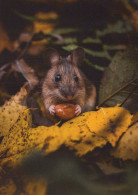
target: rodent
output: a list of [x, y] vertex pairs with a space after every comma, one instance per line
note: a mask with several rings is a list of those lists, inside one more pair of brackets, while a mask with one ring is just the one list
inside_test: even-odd
[[50, 68], [47, 72], [42, 84], [42, 99], [46, 112], [50, 113], [50, 114], [54, 115], [55, 113], [54, 109], [57, 104], [66, 103], [71, 103], [76, 105], [76, 112], [75, 110], [76, 115], [80, 115], [79, 114], [84, 112], [93, 110], [95, 105], [96, 97], [96, 89], [94, 85], [88, 80], [84, 74], [78, 67], [82, 64], [85, 57], [85, 53], [83, 49], [84, 48], [79, 47], [72, 51], [72, 53], [67, 57], [61, 57], [58, 52], [58, 51], [52, 48], [48, 49], [47, 52], [48, 58], [47, 62], [50, 66]]

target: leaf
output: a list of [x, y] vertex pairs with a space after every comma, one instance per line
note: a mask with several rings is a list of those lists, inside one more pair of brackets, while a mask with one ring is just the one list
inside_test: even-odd
[[35, 72], [33, 68], [29, 67], [23, 59], [21, 59], [14, 62], [16, 63], [12, 65], [13, 69], [21, 73], [25, 78], [28, 82], [32, 90], [34, 87], [35, 86], [39, 83], [37, 82], [39, 82], [37, 76], [36, 78]]
[[13, 50], [13, 47], [11, 42], [9, 38], [7, 33], [3, 27], [2, 23], [0, 21], [0, 33], [1, 39], [0, 48], [0, 52], [1, 52], [5, 49], [7, 49], [11, 51]]
[[[34, 33], [39, 33], [41, 31], [46, 34], [49, 33], [51, 33], [54, 28], [56, 23], [52, 23], [44, 22], [34, 21]], [[50, 12], [46, 13], [42, 12], [38, 12], [36, 15], [37, 18], [48, 20], [46, 19], [57, 19], [58, 17], [58, 15], [54, 12]]]
[[22, 159], [26, 157], [29, 153], [31, 151], [37, 150], [47, 154], [56, 150], [63, 144], [71, 149], [76, 151], [76, 154], [80, 156], [84, 155], [93, 150], [97, 147], [102, 147], [108, 142], [110, 142], [112, 146], [116, 146], [115, 145], [122, 133], [126, 131], [131, 122], [132, 117], [126, 109], [118, 107], [112, 108], [102, 108], [98, 111], [94, 111], [85, 113], [65, 123], [60, 127], [56, 123], [56, 125], [50, 127], [46, 127], [40, 126], [36, 128], [32, 128], [32, 124], [30, 118], [30, 113], [28, 109], [22, 112], [19, 117], [16, 123], [12, 126], [8, 135], [4, 137], [1, 143], [0, 152], [0, 156], [7, 156], [1, 159], [1, 165], [6, 163], [7, 165], [9, 162], [9, 166], [14, 166], [21, 162]]
[[80, 29], [72, 28], [57, 28], [51, 32], [53, 33], [51, 34], [60, 34], [61, 35], [71, 33], [80, 31], [78, 30]]
[[8, 134], [10, 129], [14, 124], [17, 120], [19, 116], [19, 114], [24, 110], [28, 108], [25, 105], [25, 101], [28, 94], [27, 89], [27, 84], [25, 84], [21, 89], [19, 93], [18, 93], [14, 96], [1, 107], [0, 108], [0, 137]]
[[107, 35], [111, 33], [125, 33], [131, 31], [132, 31], [132, 27], [130, 21], [126, 19], [122, 20], [117, 21], [117, 23], [111, 25], [110, 23], [107, 27], [108, 28], [106, 28], [103, 30], [102, 31], [98, 30], [96, 32], [97, 36], [101, 37], [102, 36]]
[[76, 44], [77, 42], [77, 38], [66, 37], [62, 40], [59, 40], [53, 43], [58, 44], [60, 45], [61, 44]]
[[137, 160], [138, 158], [138, 123], [135, 123], [134, 125], [130, 127], [122, 137], [119, 142], [116, 149], [111, 152], [111, 153], [114, 157], [123, 159], [124, 160]]
[[94, 57], [105, 57], [110, 60], [112, 59], [106, 50], [104, 51], [95, 51], [85, 48], [84, 47], [84, 51], [88, 54]]
[[102, 43], [100, 39], [96, 37], [97, 38], [86, 37], [88, 38], [83, 39], [82, 43], [86, 44], [89, 43], [96, 43], [101, 44]]
[[102, 71], [104, 71], [105, 68], [96, 64], [91, 63], [91, 61], [87, 58], [85, 58], [85, 62], [90, 66], [94, 67], [96, 69]]
[[[136, 49], [129, 49], [123, 52], [118, 52], [114, 57], [108, 68], [105, 69], [104, 75], [100, 86], [99, 97], [99, 101], [100, 103], [106, 98], [117, 90], [119, 89], [132, 80], [138, 76], [138, 50]], [[114, 106], [117, 104], [121, 104], [123, 101], [129, 94], [133, 89], [136, 86], [132, 85], [129, 85], [129, 86], [118, 93], [107, 101], [106, 102], [104, 105], [109, 106]]]
[[61, 48], [69, 52], [77, 48], [79, 46], [75, 44], [70, 44], [66, 46], [64, 46]]

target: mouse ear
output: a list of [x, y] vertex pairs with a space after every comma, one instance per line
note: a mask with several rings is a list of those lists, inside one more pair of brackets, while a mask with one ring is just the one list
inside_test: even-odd
[[52, 48], [48, 48], [46, 51], [46, 55], [49, 63], [51, 64], [49, 65], [53, 65], [52, 66], [57, 64], [59, 62], [60, 58], [60, 56], [56, 49]]
[[70, 56], [68, 56], [68, 60], [69, 58], [73, 63], [73, 64], [78, 66], [81, 65], [85, 57], [85, 53], [83, 48], [79, 47], [74, 50], [72, 52]]

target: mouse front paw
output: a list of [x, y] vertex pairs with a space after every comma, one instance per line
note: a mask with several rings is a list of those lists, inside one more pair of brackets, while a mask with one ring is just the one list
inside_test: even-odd
[[75, 111], [76, 116], [78, 116], [81, 112], [81, 107], [78, 105], [74, 105], [76, 106]]
[[51, 105], [49, 108], [49, 111], [51, 115], [54, 115], [55, 113], [55, 105]]

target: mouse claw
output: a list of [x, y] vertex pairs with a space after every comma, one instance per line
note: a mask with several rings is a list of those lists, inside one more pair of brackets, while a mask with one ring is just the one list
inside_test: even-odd
[[76, 105], [75, 113], [77, 117], [81, 112], [81, 107], [78, 105]]
[[55, 105], [51, 105], [49, 108], [49, 111], [51, 115], [54, 115], [55, 113]]

